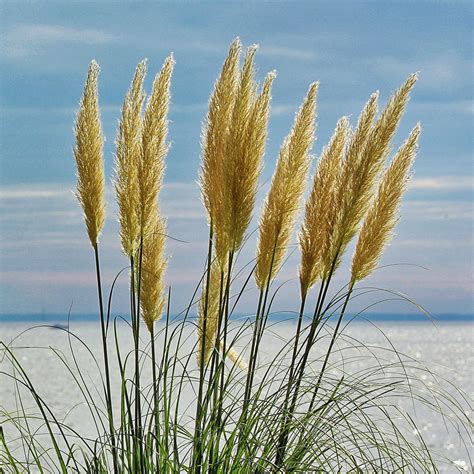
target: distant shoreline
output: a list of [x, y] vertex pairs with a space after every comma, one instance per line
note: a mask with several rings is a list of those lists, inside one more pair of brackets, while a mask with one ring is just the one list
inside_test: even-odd
[[[373, 321], [374, 322], [429, 322], [474, 322], [474, 314], [433, 314], [430, 320], [427, 315], [419, 314], [387, 313], [378, 314], [376, 313], [366, 313], [366, 314], [355, 317], [355, 322]], [[64, 314], [4, 314], [0, 316], [0, 323], [27, 322], [67, 323], [69, 317]], [[80, 322], [92, 322], [99, 321], [99, 316], [94, 314], [79, 314], [70, 316], [70, 321], [75, 323]], [[270, 318], [275, 321], [280, 320], [296, 320], [296, 314], [282, 312], [270, 315]], [[235, 315], [231, 318], [235, 320], [251, 317], [247, 315]], [[347, 321], [355, 316], [349, 314], [345, 318]], [[120, 321], [124, 318], [120, 316], [116, 319]], [[182, 318], [171, 317], [170, 319], [173, 320]], [[189, 318], [194, 319], [195, 315], [190, 315]], [[113, 319], [117, 315], [112, 315]]]

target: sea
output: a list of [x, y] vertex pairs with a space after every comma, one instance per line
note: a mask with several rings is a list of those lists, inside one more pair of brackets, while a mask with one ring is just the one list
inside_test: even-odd
[[[341, 335], [336, 342], [328, 367], [328, 376], [357, 377], [359, 373], [374, 379], [374, 383], [383, 381], [385, 377], [401, 377], [406, 379], [408, 388], [430, 401], [431, 409], [405, 395], [391, 400], [403, 414], [408, 414], [413, 424], [404, 428], [412, 438], [423, 440], [439, 461], [439, 470], [446, 473], [473, 472], [473, 454], [472, 429], [466, 426], [473, 421], [474, 379], [474, 324], [471, 318], [441, 318], [435, 321], [383, 317], [363, 321], [343, 323]], [[101, 363], [102, 351], [99, 322], [85, 318], [68, 322], [59, 321], [16, 319], [9, 317], [0, 322], [0, 342], [9, 347], [28, 375], [36, 390], [58, 417], [79, 432], [94, 437], [95, 429], [90, 417], [85, 416], [83, 398], [64, 362], [71, 366], [77, 363], [91, 392], [100, 397], [100, 376], [96, 364]], [[262, 343], [259, 364], [265, 365], [295, 333], [295, 323], [281, 318], [269, 321], [267, 331]], [[11, 362], [5, 351], [0, 350], [0, 412], [14, 413], [19, 403], [15, 385], [9, 375], [14, 373]], [[112, 339], [114, 330], [120, 342], [120, 350], [125, 353], [132, 348], [131, 329], [127, 321], [110, 322], [109, 333]], [[182, 348], [184, 354], [191, 354], [195, 348], [196, 330], [191, 320], [183, 333]], [[244, 359], [246, 342], [244, 337], [235, 341], [235, 350], [241, 351]], [[158, 353], [162, 347], [164, 324], [160, 322], [156, 331], [162, 333], [157, 342]], [[112, 377], [113, 393], [120, 393], [120, 379]], [[190, 390], [184, 396], [184, 404], [192, 405], [193, 395]], [[146, 331], [143, 327], [143, 354], [148, 351]], [[28, 409], [35, 404], [27, 396], [23, 401]], [[235, 334], [241, 322], [234, 320], [231, 325]], [[322, 349], [328, 340], [322, 334], [320, 345]], [[194, 356], [189, 359], [189, 365], [196, 364]], [[401, 360], [405, 364], [403, 370], [397, 365]], [[328, 331], [334, 325], [330, 320], [327, 324]], [[150, 375], [145, 367], [143, 377]], [[320, 357], [315, 349], [314, 360]], [[6, 425], [4, 429], [8, 436], [9, 431]], [[148, 366], [144, 355], [144, 367]]]

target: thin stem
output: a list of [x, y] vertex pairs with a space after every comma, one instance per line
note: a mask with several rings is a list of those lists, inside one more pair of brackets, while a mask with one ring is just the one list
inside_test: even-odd
[[115, 432], [113, 418], [109, 367], [107, 344], [106, 325], [104, 310], [102, 289], [99, 254], [98, 245], [97, 243], [93, 246], [94, 250], [96, 273], [98, 293], [101, 324], [102, 345], [103, 349], [104, 362], [106, 382], [105, 393], [109, 425], [109, 429], [112, 448], [112, 455], [113, 459], [114, 473], [118, 474], [118, 461], [115, 440]]
[[335, 342], [337, 338], [342, 321], [354, 286], [354, 281], [349, 284], [347, 295], [345, 300], [335, 328], [327, 351], [325, 357], [316, 385], [310, 405], [308, 412], [310, 412], [314, 405], [316, 398], [322, 379], [324, 373], [326, 369], [327, 364]]
[[252, 340], [249, 364], [244, 395], [244, 401], [239, 422], [240, 430], [237, 451], [238, 452], [243, 441], [245, 424], [247, 423], [247, 417], [255, 373], [258, 353], [261, 340], [262, 339], [268, 316], [268, 313], [265, 318], [265, 312], [267, 300], [272, 279], [272, 275], [275, 253], [277, 247], [278, 237], [277, 235], [273, 248], [269, 271], [264, 288], [261, 288], [260, 291]]
[[245, 390], [244, 395], [244, 399], [240, 424], [245, 426], [246, 420], [247, 410], [250, 400], [251, 388], [253, 383], [255, 368], [255, 351], [257, 338], [258, 324], [264, 294], [264, 290], [260, 289], [259, 298], [257, 308], [256, 316], [252, 338], [251, 352], [249, 358], [249, 368], [247, 373]]
[[207, 330], [207, 317], [209, 298], [209, 293], [212, 257], [213, 231], [212, 224], [211, 222], [209, 234], [208, 249], [207, 267], [206, 284], [205, 301], [203, 319], [203, 327], [201, 328], [200, 353], [200, 365], [199, 380], [198, 397], [196, 409], [194, 436], [193, 447], [193, 465], [195, 474], [199, 474], [201, 471], [202, 455], [202, 409], [203, 411], [202, 402], [205, 373], [205, 354]]
[[[217, 458], [219, 454], [220, 434], [222, 431], [222, 415], [225, 390], [225, 363], [227, 347], [227, 340], [229, 313], [230, 289], [232, 270], [234, 255], [234, 251], [229, 251], [226, 287], [222, 311], [220, 315], [218, 327], [218, 335], [216, 341], [218, 347], [221, 340], [222, 342], [222, 357], [217, 367], [216, 376], [215, 393], [219, 397], [215, 399], [217, 403], [217, 415], [215, 435], [216, 439], [216, 444], [212, 443], [211, 467], [210, 472], [218, 472]], [[218, 355], [220, 351], [219, 347], [215, 351]], [[221, 328], [223, 324], [223, 333], [221, 336]], [[218, 377], [220, 374], [220, 384]]]
[[[137, 328], [139, 324], [135, 285], [135, 270], [136, 272], [134, 256], [130, 256], [131, 272], [131, 281], [130, 285], [131, 297], [131, 314], [134, 349], [135, 363], [137, 358], [137, 344], [138, 346]], [[135, 411], [133, 430], [133, 440], [134, 448], [133, 452], [134, 466], [134, 470], [138, 472], [141, 466], [140, 447], [138, 423], [138, 418], [137, 379], [140, 377], [136, 370], [136, 363], [135, 365], [134, 381], [135, 397], [134, 411]], [[138, 399], [139, 397], [139, 391], [138, 393]]]
[[[309, 416], [313, 410], [324, 373], [326, 369], [329, 358], [331, 352], [339, 331], [351, 294], [354, 286], [354, 282], [351, 282], [348, 287], [348, 292], [347, 294], [333, 334], [331, 340], [330, 344], [326, 353], [324, 361], [320, 372], [316, 384], [309, 407], [307, 411]], [[297, 445], [301, 445], [303, 440], [304, 432], [300, 433], [299, 441]]]
[[141, 288], [142, 260], [143, 262], [143, 234], [140, 238], [139, 255], [138, 280], [137, 296], [136, 317], [135, 348], [135, 394], [136, 412], [137, 434], [141, 467], [144, 468], [143, 464], [144, 460], [142, 442], [143, 434], [142, 421], [141, 402], [140, 379], [139, 337], [140, 327], [140, 310]]
[[[313, 317], [310, 333], [307, 338], [305, 351], [302, 358], [297, 367], [298, 374], [290, 408], [286, 412], [287, 405], [284, 406], [284, 411], [282, 427], [280, 432], [278, 445], [275, 462], [275, 467], [280, 467], [283, 462], [285, 454], [290, 430], [289, 427], [289, 422], [295, 410], [300, 386], [311, 347], [313, 336], [319, 323], [319, 312], [324, 300], [330, 282], [330, 278], [326, 283], [323, 279], [321, 283], [317, 301]], [[297, 352], [295, 352], [297, 346], [295, 345], [293, 355], [296, 357]], [[289, 390], [287, 393], [289, 395], [291, 390], [292, 386], [288, 386]]]
[[156, 349], [155, 345], [154, 324], [150, 331], [151, 344], [152, 366], [152, 373], [153, 393], [154, 427], [156, 458], [156, 468], [158, 468], [158, 462], [159, 440], [159, 425], [158, 402], [158, 386], [156, 370]]

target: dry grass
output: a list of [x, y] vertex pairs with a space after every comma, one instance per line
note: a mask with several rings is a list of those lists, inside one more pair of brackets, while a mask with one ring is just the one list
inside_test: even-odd
[[132, 83], [124, 101], [116, 141], [115, 168], [115, 176], [114, 181], [119, 212], [120, 231], [122, 250], [126, 256], [131, 257], [136, 253], [139, 243], [140, 232], [139, 217], [139, 193], [138, 168], [142, 153], [142, 110], [145, 97], [143, 86], [146, 73], [146, 61], [144, 60], [137, 66]]
[[330, 259], [331, 239], [335, 222], [336, 210], [336, 191], [341, 175], [342, 162], [349, 129], [349, 121], [344, 117], [338, 123], [329, 144], [325, 147], [318, 163], [310, 194], [306, 202], [304, 219], [299, 237], [299, 242], [301, 254], [301, 261], [299, 273], [301, 290], [301, 294], [306, 294], [319, 278], [326, 277], [330, 269]]
[[316, 97], [318, 84], [314, 83], [310, 87], [307, 95], [297, 115], [292, 129], [282, 145], [268, 195], [264, 203], [259, 228], [259, 239], [257, 247], [257, 261], [255, 275], [257, 285], [261, 290], [280, 270], [289, 243], [305, 189], [311, 161], [310, 151], [314, 141], [316, 110]]
[[367, 213], [360, 232], [352, 262], [351, 281], [354, 283], [368, 277], [375, 269], [382, 255], [384, 249], [391, 239], [394, 228], [397, 222], [397, 215], [401, 200], [407, 185], [411, 168], [416, 155], [418, 140], [421, 130], [419, 124], [411, 133], [406, 142], [401, 146], [383, 177], [379, 186], [377, 196]]
[[74, 152], [77, 168], [77, 196], [83, 209], [88, 235], [92, 246], [96, 246], [105, 221], [105, 186], [103, 152], [103, 137], [101, 125], [98, 98], [98, 77], [100, 69], [96, 61], [91, 61], [85, 85], [84, 92], [77, 115], [75, 125], [75, 132], [76, 140]]

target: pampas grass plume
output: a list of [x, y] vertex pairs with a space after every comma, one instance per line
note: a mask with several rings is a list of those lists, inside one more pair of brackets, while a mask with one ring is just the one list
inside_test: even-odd
[[416, 156], [418, 140], [421, 129], [418, 124], [413, 130], [405, 143], [401, 146], [381, 181], [376, 198], [366, 215], [358, 240], [352, 262], [351, 282], [354, 283], [363, 279], [370, 275], [376, 267], [386, 246], [390, 240], [398, 218], [398, 211], [402, 197], [406, 189], [411, 167]]
[[155, 221], [155, 215], [157, 214], [158, 196], [161, 189], [165, 167], [165, 157], [169, 148], [166, 140], [168, 132], [168, 114], [170, 99], [170, 86], [174, 63], [173, 55], [170, 55], [165, 61], [160, 72], [155, 78], [151, 94], [148, 100], [143, 121], [142, 134], [142, 153], [138, 168], [138, 178], [140, 185], [139, 219], [140, 225], [140, 236], [144, 238], [153, 227]]
[[312, 83], [306, 97], [295, 119], [294, 126], [282, 145], [269, 192], [265, 201], [260, 222], [260, 231], [257, 249], [257, 261], [255, 275], [257, 285], [261, 290], [277, 274], [281, 267], [300, 206], [302, 196], [306, 186], [307, 176], [311, 162], [310, 150], [314, 141], [315, 128], [317, 83]]
[[348, 244], [357, 233], [361, 223], [373, 199], [376, 184], [384, 165], [385, 160], [390, 150], [390, 143], [400, 122], [409, 99], [410, 92], [417, 80], [417, 75], [412, 73], [401, 87], [392, 96], [379, 118], [373, 126], [367, 127], [368, 133], [361, 134], [364, 138], [361, 144], [356, 146], [361, 124], [369, 121], [364, 119], [364, 115], [369, 115], [373, 120], [373, 113], [367, 114], [363, 112], [358, 128], [350, 145], [348, 151], [339, 185], [337, 209], [337, 219], [331, 254], [333, 270], [338, 266], [341, 258]]
[[338, 122], [334, 133], [329, 143], [324, 149], [318, 163], [313, 180], [312, 188], [305, 207], [305, 214], [299, 237], [299, 242], [301, 253], [301, 260], [299, 272], [301, 291], [303, 296], [314, 285], [318, 278], [326, 276], [328, 256], [330, 250], [331, 238], [333, 229], [335, 212], [335, 193], [340, 177], [343, 155], [349, 130], [349, 123], [347, 118], [343, 117]]
[[119, 211], [120, 234], [123, 253], [130, 257], [134, 255], [138, 247], [140, 231], [138, 209], [139, 211], [139, 193], [138, 170], [142, 152], [142, 122], [141, 113], [145, 95], [143, 91], [143, 83], [146, 73], [146, 60], [142, 60], [137, 66], [132, 83], [124, 101], [116, 140], [115, 173], [114, 181]]
[[219, 245], [219, 233], [217, 234], [216, 247], [219, 258], [225, 257], [224, 252], [237, 251], [242, 245], [246, 231], [250, 222], [255, 205], [258, 181], [262, 168], [262, 161], [264, 152], [268, 126], [268, 120], [272, 83], [276, 76], [274, 72], [268, 73], [262, 88], [261, 93], [257, 96], [257, 85], [254, 79], [254, 58], [257, 47], [252, 45], [248, 50], [242, 70], [227, 148], [228, 164], [225, 169], [226, 192], [224, 196], [225, 201], [225, 219], [223, 232], [225, 240], [229, 242], [230, 248], [226, 249]]
[[105, 185], [103, 151], [103, 140], [98, 100], [98, 78], [100, 66], [93, 60], [90, 65], [80, 105], [75, 124], [75, 140], [74, 152], [77, 168], [77, 188], [76, 195], [83, 209], [89, 239], [93, 247], [97, 247], [98, 239], [105, 222]]
[[337, 268], [341, 257], [348, 242], [356, 232], [359, 221], [360, 208], [369, 202], [371, 195], [360, 191], [361, 184], [365, 179], [363, 167], [370, 167], [370, 158], [365, 152], [373, 127], [378, 108], [378, 92], [374, 92], [371, 96], [360, 114], [357, 126], [348, 144], [341, 166], [340, 174], [334, 192], [333, 212], [334, 217], [329, 238], [330, 242], [330, 248], [323, 263], [324, 273], [329, 273]]
[[153, 324], [161, 318], [165, 300], [163, 296], [164, 286], [164, 275], [167, 263], [164, 255], [166, 234], [166, 224], [163, 218], [157, 216], [154, 223], [150, 228], [150, 233], [143, 242], [142, 266], [141, 281], [141, 298], [140, 302], [143, 318], [149, 331], [153, 334]]
[[220, 229], [219, 237], [223, 248], [228, 249], [231, 245], [225, 241], [226, 236], [222, 232], [224, 228], [225, 214], [224, 204], [225, 186], [225, 167], [227, 155], [227, 145], [239, 81], [239, 61], [241, 50], [241, 45], [238, 37], [231, 45], [220, 75], [215, 84], [209, 103], [208, 115], [202, 133], [202, 159], [199, 183], [203, 202], [207, 211], [209, 223], [213, 229]]
[[240, 354], [233, 348], [224, 347], [223, 341], [219, 341], [219, 349], [224, 353], [226, 353], [226, 355], [230, 360], [236, 366], [243, 371], [247, 371], [248, 369], [248, 365], [246, 361], [244, 359], [241, 354]]
[[[209, 289], [204, 285], [201, 298], [198, 309], [198, 335], [199, 339], [198, 348], [197, 360], [199, 364], [204, 360], [204, 366], [208, 362], [216, 343], [218, 327], [221, 298], [225, 291], [227, 278], [227, 272], [223, 271], [219, 261], [216, 258], [211, 265], [209, 281]], [[204, 355], [201, 354], [204, 345]]]

